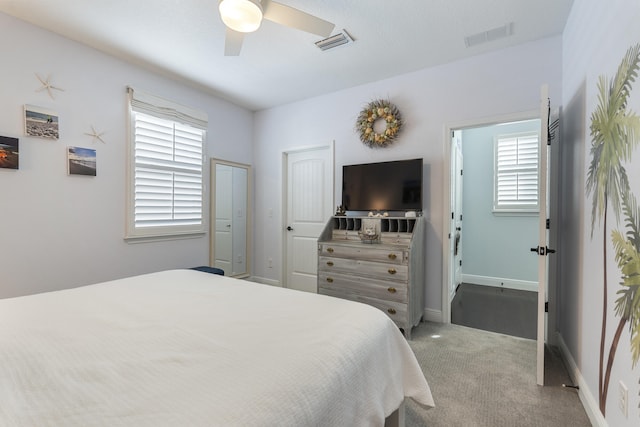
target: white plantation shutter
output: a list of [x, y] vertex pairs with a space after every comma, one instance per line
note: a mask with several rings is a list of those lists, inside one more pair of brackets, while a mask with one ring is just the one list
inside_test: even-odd
[[494, 201], [494, 211], [505, 211], [509, 212], [520, 211], [538, 211], [538, 174], [539, 152], [539, 138], [537, 133], [520, 135], [502, 136], [497, 138], [495, 145], [495, 169], [494, 178], [495, 182]]
[[131, 175], [128, 216], [127, 238], [150, 237], [164, 237], [204, 233], [205, 229], [203, 214], [203, 151], [207, 116], [158, 98], [129, 89], [131, 112], [132, 142], [130, 167]]

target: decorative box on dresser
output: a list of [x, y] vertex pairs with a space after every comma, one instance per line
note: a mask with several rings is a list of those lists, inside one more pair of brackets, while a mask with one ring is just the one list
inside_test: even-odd
[[334, 216], [328, 222], [318, 241], [318, 293], [365, 303], [381, 309], [403, 330], [407, 339], [411, 338], [411, 329], [419, 324], [423, 314], [424, 274], [424, 217], [372, 217]]

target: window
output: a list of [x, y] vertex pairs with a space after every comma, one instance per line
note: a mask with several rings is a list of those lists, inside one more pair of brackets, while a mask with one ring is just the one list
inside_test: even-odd
[[205, 223], [203, 213], [203, 176], [204, 144], [208, 117], [204, 114], [136, 90], [129, 88], [130, 128], [129, 167], [126, 239], [152, 239], [195, 236], [205, 232]]
[[495, 141], [494, 198], [494, 212], [538, 212], [538, 175], [539, 153], [539, 135], [535, 133], [499, 136]]

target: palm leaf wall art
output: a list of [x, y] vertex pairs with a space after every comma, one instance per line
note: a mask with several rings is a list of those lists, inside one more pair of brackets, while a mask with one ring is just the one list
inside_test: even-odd
[[640, 356], [640, 330], [638, 326], [640, 319], [640, 269], [640, 212], [635, 198], [631, 192], [627, 191], [623, 196], [622, 201], [625, 220], [626, 235], [617, 230], [612, 231], [612, 240], [615, 253], [615, 259], [621, 274], [620, 288], [617, 292], [618, 297], [615, 304], [615, 315], [620, 318], [611, 343], [605, 374], [603, 395], [606, 400], [613, 362], [617, 350], [618, 344], [625, 326], [628, 321], [631, 338], [632, 367], [635, 367]]
[[[625, 324], [629, 321], [632, 328], [632, 341], [640, 341], [637, 330], [638, 318], [631, 315], [634, 299], [637, 305], [637, 289], [624, 285], [638, 280], [634, 268], [640, 269], [640, 265], [633, 262], [633, 248], [639, 248], [634, 243], [640, 242], [640, 236], [636, 237], [638, 226], [631, 218], [637, 216], [632, 206], [636, 202], [630, 193], [629, 185], [623, 164], [629, 161], [639, 141], [640, 133], [640, 117], [627, 109], [629, 97], [640, 68], [640, 44], [636, 44], [628, 49], [613, 79], [609, 81], [603, 75], [597, 80], [598, 103], [591, 116], [590, 130], [592, 141], [590, 152], [592, 158], [587, 172], [586, 189], [587, 194], [592, 196], [591, 234], [592, 238], [597, 220], [603, 231], [603, 297], [599, 368], [599, 407], [604, 416], [606, 411], [606, 401], [611, 369], [620, 337]], [[616, 315], [621, 318], [609, 351], [606, 370], [604, 362], [606, 341], [606, 327], [608, 308], [607, 259], [608, 207], [612, 208], [617, 223], [623, 208], [627, 220], [628, 232], [626, 237], [633, 236], [628, 242], [620, 232], [613, 232], [612, 237], [616, 251], [616, 260], [623, 276], [623, 293], [616, 302]], [[630, 277], [625, 280], [625, 273]], [[634, 223], [629, 228], [630, 221]]]

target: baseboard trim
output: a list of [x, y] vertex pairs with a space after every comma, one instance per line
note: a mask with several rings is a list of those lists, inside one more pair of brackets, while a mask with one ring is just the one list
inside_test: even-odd
[[265, 278], [257, 276], [251, 276], [249, 280], [250, 280], [254, 282], [268, 285], [278, 287], [282, 287], [282, 284], [277, 280]]
[[437, 310], [425, 308], [423, 311], [423, 320], [426, 321], [437, 323], [444, 323], [442, 311], [441, 310]]
[[579, 387], [578, 394], [581, 402], [590, 421], [593, 426], [604, 427], [608, 427], [608, 424], [600, 411], [597, 401], [592, 394], [585, 381], [562, 336], [560, 333], [556, 333], [558, 345], [572, 381]]
[[478, 285], [521, 290], [537, 292], [538, 288], [538, 281], [529, 281], [485, 276], [466, 274], [462, 274], [462, 279], [464, 283], [474, 284]]

